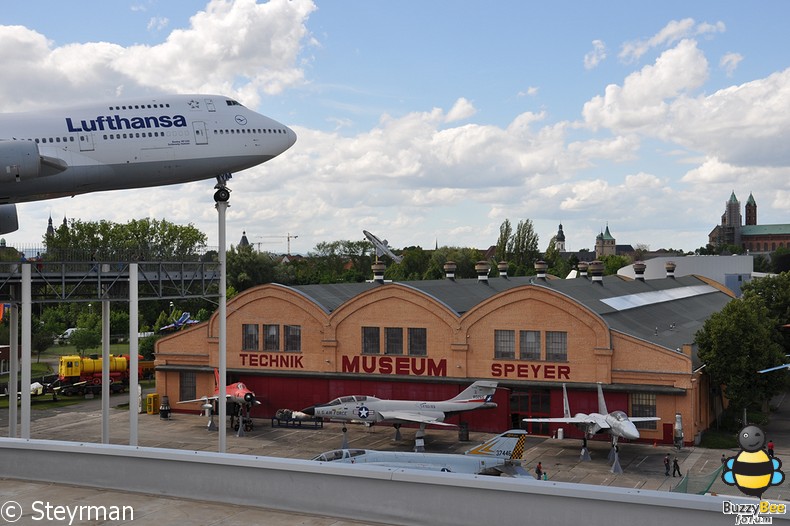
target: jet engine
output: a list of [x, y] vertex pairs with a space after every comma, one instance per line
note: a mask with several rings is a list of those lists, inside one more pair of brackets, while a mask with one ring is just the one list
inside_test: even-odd
[[18, 218], [15, 204], [0, 204], [0, 234], [6, 234], [18, 230]]
[[41, 175], [41, 158], [37, 144], [32, 141], [0, 141], [0, 183], [11, 183], [38, 177]]

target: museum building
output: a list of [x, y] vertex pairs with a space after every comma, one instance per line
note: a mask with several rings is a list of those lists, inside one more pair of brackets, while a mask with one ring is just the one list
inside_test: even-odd
[[[226, 355], [229, 382], [243, 381], [262, 403], [253, 409], [252, 417], [273, 417], [279, 408], [298, 409], [346, 395], [371, 395], [384, 399], [443, 400], [452, 398], [477, 379], [497, 380], [500, 388], [494, 398], [497, 408], [466, 412], [447, 419], [451, 423], [465, 423], [471, 431], [500, 432], [512, 427], [524, 427], [534, 434], [553, 435], [562, 427], [566, 437], [582, 437], [581, 432], [567, 424], [522, 423], [526, 417], [559, 417], [563, 415], [562, 385], [566, 383], [571, 413], [598, 412], [597, 383], [602, 383], [608, 411], [621, 410], [632, 416], [659, 416], [661, 421], [638, 424], [643, 441], [672, 444], [676, 419], [682, 422], [683, 442], [691, 445], [722, 409], [696, 356], [695, 334], [710, 315], [721, 310], [735, 296], [714, 280], [693, 276], [673, 277], [674, 265], [668, 262], [666, 278], [643, 280], [644, 264], [636, 263], [636, 279], [619, 276], [602, 276], [603, 264], [597, 261], [588, 266], [581, 262], [579, 278], [557, 279], [547, 275], [545, 262], [536, 263], [537, 277], [507, 277], [507, 264], [499, 264], [499, 277], [489, 277], [490, 265], [479, 262], [477, 279], [454, 279], [454, 263], [445, 264], [446, 279], [404, 282], [385, 282], [383, 264], [374, 264], [374, 278], [371, 282], [290, 286], [267, 284], [243, 291], [227, 302]], [[214, 394], [214, 369], [218, 366], [219, 328], [217, 312], [207, 321], [158, 340], [156, 348], [156, 384], [160, 395], [167, 395], [174, 410], [200, 411], [200, 404], [176, 406], [174, 402]]]

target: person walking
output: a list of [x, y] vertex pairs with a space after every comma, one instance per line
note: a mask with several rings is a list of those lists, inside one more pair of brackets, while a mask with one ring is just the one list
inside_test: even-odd
[[669, 454], [666, 454], [663, 460], [664, 465], [665, 469], [665, 475], [668, 476], [670, 475], [670, 458]]
[[542, 478], [543, 471], [542, 470], [542, 465], [539, 461], [535, 469], [535, 472], [537, 476], [536, 478], [539, 480], [543, 479]]
[[773, 458], [774, 456], [774, 444], [772, 440], [769, 440], [766, 445], [767, 449], [767, 454], [768, 452], [769, 457]]
[[682, 472], [681, 474], [678, 462], [677, 457], [674, 457], [673, 462], [673, 469], [672, 476], [675, 477], [675, 473], [679, 474], [677, 475], [681, 477], [682, 477]]

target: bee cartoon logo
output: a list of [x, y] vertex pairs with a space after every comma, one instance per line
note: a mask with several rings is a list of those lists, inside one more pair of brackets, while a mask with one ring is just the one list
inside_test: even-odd
[[739, 432], [738, 439], [739, 445], [742, 451], [733, 457], [728, 458], [725, 462], [721, 477], [723, 482], [731, 486], [736, 486], [744, 494], [760, 498], [768, 487], [781, 484], [784, 480], [784, 473], [780, 470], [782, 463], [780, 459], [769, 457], [764, 449], [765, 443], [765, 434], [758, 426], [746, 426]]

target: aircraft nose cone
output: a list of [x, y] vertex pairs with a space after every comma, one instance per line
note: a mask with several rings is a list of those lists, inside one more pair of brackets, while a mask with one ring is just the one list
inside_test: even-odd
[[623, 430], [623, 434], [627, 439], [631, 440], [635, 440], [640, 438], [640, 434], [634, 424], [629, 422], [630, 425], [625, 426]]
[[315, 416], [315, 406], [311, 406], [302, 410], [302, 412], [312, 417], [313, 416]]
[[288, 141], [288, 145], [285, 149], [289, 148], [295, 144], [297, 137], [296, 133], [291, 129], [287, 127], [286, 126], [286, 130]]

